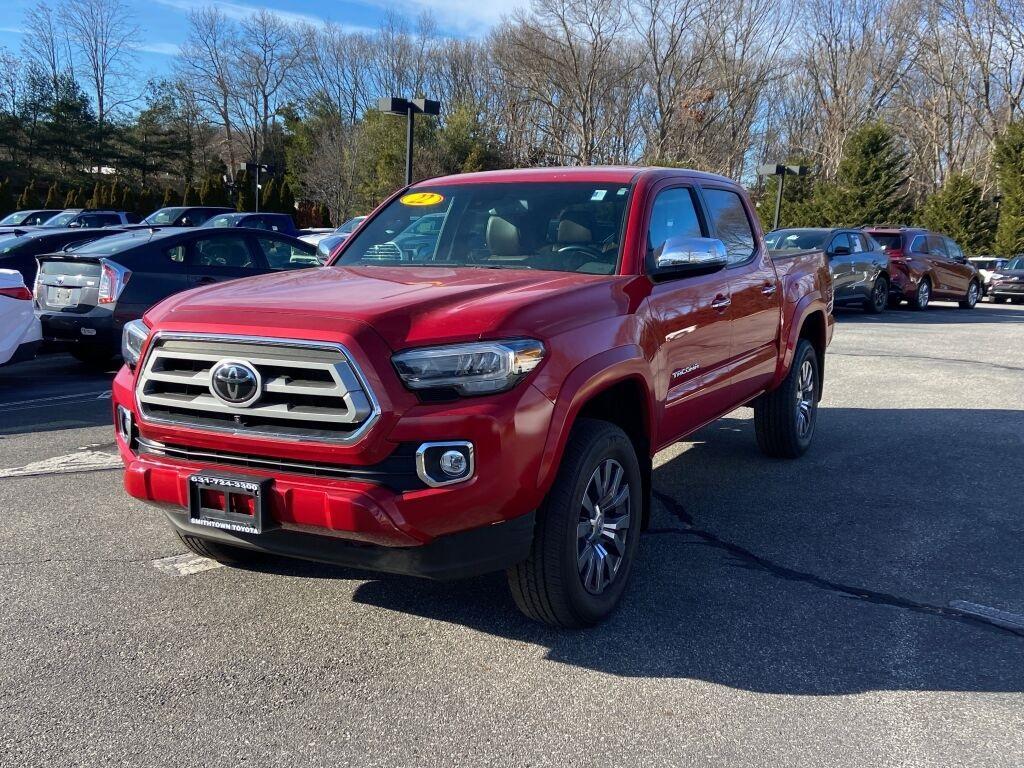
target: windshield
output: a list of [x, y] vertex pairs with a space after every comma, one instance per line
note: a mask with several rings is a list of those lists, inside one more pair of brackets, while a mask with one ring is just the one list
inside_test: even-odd
[[358, 216], [349, 220], [340, 226], [335, 230], [335, 234], [347, 235], [352, 233], [356, 228], [366, 217], [364, 216]]
[[82, 211], [65, 211], [48, 220], [44, 226], [48, 228], [61, 227], [67, 226], [67, 224], [78, 216]]
[[0, 221], [0, 226], [14, 226], [22, 224], [32, 213], [31, 211], [20, 211], [9, 214]]
[[72, 252], [83, 254], [106, 255], [112, 254], [133, 246], [145, 243], [154, 236], [149, 230], [135, 230], [130, 232], [105, 237], [74, 247]]
[[901, 235], [897, 233], [888, 234], [880, 233], [871, 233], [871, 237], [878, 242], [882, 251], [902, 250]]
[[616, 273], [624, 218], [630, 187], [611, 183], [563, 182], [559, 183], [487, 183], [417, 188], [393, 201], [348, 242], [338, 263], [345, 265], [430, 266], [525, 269], [607, 275]]
[[170, 207], [160, 209], [146, 217], [142, 223], [155, 226], [165, 226], [173, 224], [186, 209], [182, 207]]
[[807, 250], [821, 248], [828, 233], [828, 230], [778, 230], [765, 235], [765, 240], [769, 249], [779, 250], [792, 249]]
[[230, 227], [234, 226], [239, 217], [237, 214], [220, 214], [209, 219], [203, 226], [208, 227]]
[[1016, 257], [1006, 262], [1000, 269], [1007, 270], [1024, 270], [1024, 257]]

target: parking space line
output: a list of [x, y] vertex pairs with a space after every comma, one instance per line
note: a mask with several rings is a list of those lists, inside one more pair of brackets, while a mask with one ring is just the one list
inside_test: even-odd
[[112, 390], [102, 390], [89, 392], [60, 395], [16, 401], [0, 403], [0, 407], [7, 411], [22, 410], [57, 405], [67, 404], [82, 401], [110, 399]]
[[0, 478], [25, 477], [118, 469], [123, 467], [122, 459], [117, 455], [93, 450], [83, 450], [75, 453], [45, 459], [19, 467], [7, 468], [0, 468]]
[[1024, 630], [1024, 615], [1005, 611], [981, 604], [960, 600], [949, 601], [948, 606], [965, 614], [982, 618], [994, 624], [1013, 630]]
[[190, 575], [222, 567], [222, 564], [214, 560], [191, 553], [185, 553], [163, 558], [152, 561], [152, 565], [159, 571], [175, 575]]

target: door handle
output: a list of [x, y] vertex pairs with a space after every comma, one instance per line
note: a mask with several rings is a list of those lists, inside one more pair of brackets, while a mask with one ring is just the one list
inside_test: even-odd
[[711, 307], [719, 311], [727, 309], [731, 304], [731, 298], [719, 294], [711, 303]]
[[762, 288], [762, 294], [766, 296], [773, 296], [776, 292], [777, 288], [775, 284], [771, 283], [766, 283]]

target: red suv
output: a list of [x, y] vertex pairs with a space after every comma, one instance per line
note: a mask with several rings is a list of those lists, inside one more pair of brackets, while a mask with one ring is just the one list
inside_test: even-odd
[[982, 294], [982, 280], [976, 268], [968, 262], [961, 248], [949, 237], [923, 229], [902, 227], [896, 228], [864, 228], [881, 246], [890, 261], [891, 280], [890, 287], [890, 306], [896, 307], [905, 299], [913, 309], [925, 309], [932, 299], [957, 300], [962, 308], [971, 309], [976, 305]]

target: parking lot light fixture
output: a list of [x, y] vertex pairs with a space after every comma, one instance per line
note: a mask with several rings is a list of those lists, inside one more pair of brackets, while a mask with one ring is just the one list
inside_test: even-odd
[[255, 200], [255, 212], [259, 213], [261, 186], [259, 180], [259, 175], [261, 170], [266, 173], [270, 173], [274, 170], [272, 165], [246, 162], [241, 164], [241, 169], [247, 172], [255, 172], [255, 181], [256, 185]]
[[778, 179], [772, 229], [778, 229], [779, 226], [785, 175], [805, 176], [811, 173], [811, 167], [799, 165], [786, 165], [778, 163], [770, 163], [759, 166], [758, 175], [764, 177], [777, 176]]
[[410, 100], [398, 97], [389, 97], [378, 99], [378, 110], [386, 114], [403, 115], [407, 117], [406, 134], [406, 168], [405, 181], [407, 186], [412, 183], [413, 175], [414, 118], [415, 113], [436, 116], [440, 114], [440, 102], [423, 98]]

